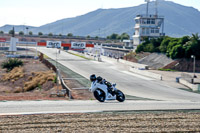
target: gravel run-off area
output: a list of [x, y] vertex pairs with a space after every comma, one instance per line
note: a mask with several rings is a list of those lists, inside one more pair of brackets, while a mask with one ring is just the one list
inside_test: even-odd
[[110, 112], [104, 113], [84, 113], [62, 114], [48, 114], [26, 115], [4, 116], [0, 116], [0, 133], [16, 133], [21, 132], [19, 133], [27, 132], [25, 133], [42, 132], [46, 133], [57, 132], [78, 132], [76, 133], [83, 132], [200, 132], [200, 112], [114, 112], [116, 113]]

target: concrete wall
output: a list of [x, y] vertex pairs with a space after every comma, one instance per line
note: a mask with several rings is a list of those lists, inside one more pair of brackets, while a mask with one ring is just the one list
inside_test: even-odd
[[136, 63], [124, 60], [120, 59], [119, 58], [119, 62], [126, 64], [138, 69], [148, 69], [148, 65]]
[[151, 72], [146, 71], [148, 70], [139, 70], [131, 67], [130, 70], [132, 72], [145, 76], [157, 79], [162, 80], [162, 75], [153, 73]]
[[179, 84], [180, 83], [190, 88], [194, 91], [200, 91], [200, 84], [192, 84], [185, 80], [180, 78], [179, 80]]

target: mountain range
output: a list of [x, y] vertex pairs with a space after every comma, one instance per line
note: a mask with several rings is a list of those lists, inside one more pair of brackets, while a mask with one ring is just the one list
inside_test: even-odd
[[[105, 37], [112, 34], [112, 33], [116, 33], [120, 34], [125, 32], [132, 36], [134, 32], [134, 27], [135, 23], [134, 18], [139, 14], [146, 14], [146, 4], [140, 4], [142, 5], [131, 7], [126, 8], [106, 9], [98, 9], [83, 15], [71, 18], [67, 18], [54, 22], [37, 27], [27, 26], [29, 27], [28, 31], [32, 31], [34, 34], [38, 34], [39, 31], [45, 34], [49, 33], [67, 35], [65, 34], [71, 33], [76, 36], [88, 36], [86, 35]], [[164, 32], [169, 36], [178, 37], [186, 35], [190, 35], [193, 33], [200, 33], [200, 11], [192, 7], [184, 6], [170, 1], [160, 0], [158, 2], [158, 15], [165, 17], [164, 24]], [[149, 14], [155, 14], [155, 3], [150, 1], [149, 6]], [[12, 29], [13, 25], [7, 25], [0, 27], [0, 30], [7, 32]], [[16, 32], [22, 31], [27, 32], [25, 27], [28, 27], [23, 25], [17, 26], [16, 24], [15, 29]]]

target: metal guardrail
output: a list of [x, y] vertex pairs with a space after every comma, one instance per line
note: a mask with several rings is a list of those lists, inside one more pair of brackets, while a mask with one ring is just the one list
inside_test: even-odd
[[57, 73], [57, 83], [59, 78], [62, 88], [66, 90], [66, 93], [69, 98], [69, 99], [73, 99], [72, 95], [71, 94], [71, 89], [65, 84], [64, 79], [61, 75], [60, 70], [58, 69], [51, 63], [47, 60], [42, 57], [43, 56], [41, 53], [40, 57], [39, 57], [42, 62], [49, 68], [53, 70], [55, 70], [53, 71]]

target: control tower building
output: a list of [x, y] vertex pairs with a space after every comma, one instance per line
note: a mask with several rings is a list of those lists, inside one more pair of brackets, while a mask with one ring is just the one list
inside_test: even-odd
[[155, 0], [155, 7], [156, 5], [155, 11], [156, 9], [155, 14], [148, 14], [148, 12], [149, 4], [150, 0], [145, 0], [146, 3], [147, 1], [147, 5], [146, 14], [141, 14], [136, 16], [135, 21], [136, 23], [134, 28], [135, 30], [133, 37], [133, 45], [136, 47], [143, 42], [144, 38], [146, 38], [146, 37], [150, 39], [153, 38], [158, 38], [165, 35], [164, 30], [164, 17], [162, 16], [158, 16], [157, 7], [158, 2], [159, 1]]

